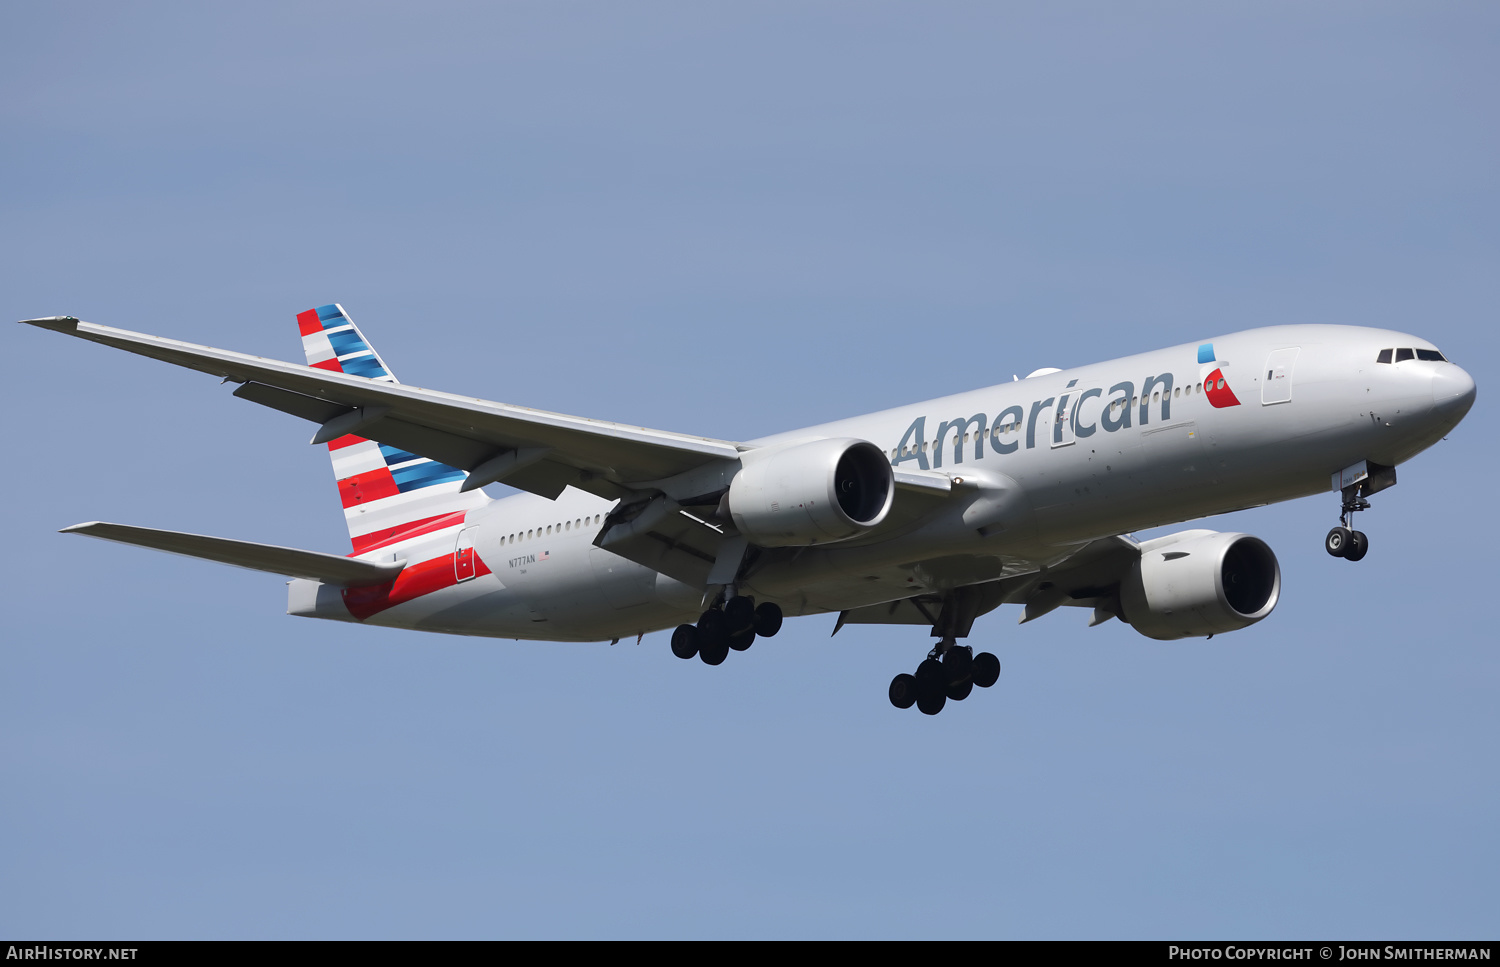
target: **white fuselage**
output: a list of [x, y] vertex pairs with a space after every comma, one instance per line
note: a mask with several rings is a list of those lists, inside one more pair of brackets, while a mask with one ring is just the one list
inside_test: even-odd
[[[920, 513], [892, 517], [875, 538], [779, 551], [742, 586], [742, 592], [779, 603], [788, 615], [840, 611], [1035, 570], [1098, 538], [1328, 491], [1331, 475], [1362, 460], [1395, 467], [1439, 440], [1464, 415], [1473, 397], [1473, 381], [1453, 363], [1415, 359], [1378, 364], [1380, 350], [1399, 347], [1435, 349], [1424, 339], [1385, 330], [1335, 326], [1290, 326], [1259, 329], [1034, 377], [752, 441], [763, 446], [846, 436], [867, 440], [884, 450], [896, 470], [938, 471], [968, 481], [942, 500], [919, 503]], [[472, 544], [482, 564], [475, 577], [369, 616], [366, 623], [453, 633], [529, 639], [589, 641], [625, 637], [693, 620], [704, 605], [702, 592], [593, 545], [613, 502], [570, 488], [554, 501], [523, 493], [469, 512], [459, 541]], [[398, 554], [413, 562], [454, 555], [452, 532], [366, 555], [373, 561]]]

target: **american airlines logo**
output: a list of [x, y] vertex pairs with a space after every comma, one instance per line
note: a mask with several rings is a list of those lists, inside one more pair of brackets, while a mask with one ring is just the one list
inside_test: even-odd
[[1171, 372], [1147, 377], [1139, 385], [1126, 379], [1109, 387], [1078, 387], [1076, 379], [1069, 382], [1060, 396], [1033, 401], [1028, 407], [1013, 404], [1000, 412], [991, 424], [985, 413], [939, 422], [935, 437], [929, 444], [926, 417], [918, 417], [908, 426], [890, 460], [895, 467], [912, 460], [923, 471], [943, 466], [944, 443], [952, 446], [954, 463], [963, 463], [965, 444], [971, 444], [974, 460], [984, 457], [986, 442], [993, 453], [1002, 455], [1037, 447], [1040, 425], [1042, 446], [1060, 447], [1092, 436], [1098, 432], [1112, 433], [1138, 425], [1149, 426], [1154, 406], [1160, 423], [1170, 421], [1173, 398], [1201, 392], [1215, 409], [1241, 405], [1229, 386], [1225, 371], [1229, 364], [1216, 358], [1212, 342], [1198, 346], [1199, 383], [1178, 387]]
[[1221, 408], [1241, 405], [1229, 387], [1223, 370], [1229, 363], [1216, 360], [1212, 342], [1200, 345], [1198, 352], [1198, 361], [1200, 365], [1200, 380], [1204, 386], [1204, 391], [1211, 405], [1217, 408]]

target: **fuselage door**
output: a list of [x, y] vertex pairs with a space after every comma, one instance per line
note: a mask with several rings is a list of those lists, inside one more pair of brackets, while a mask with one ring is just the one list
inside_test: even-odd
[[1073, 423], [1069, 411], [1072, 407], [1074, 396], [1069, 393], [1054, 406], [1043, 412], [1038, 428], [1039, 437], [1043, 432], [1051, 447], [1056, 448], [1074, 444], [1076, 440]]
[[1293, 366], [1301, 348], [1294, 347], [1275, 350], [1269, 354], [1265, 367], [1266, 374], [1262, 387], [1262, 405], [1290, 402], [1292, 398]]
[[475, 553], [473, 545], [473, 527], [465, 527], [457, 535], [454, 557], [455, 579], [460, 583], [474, 578], [476, 574]]
[[1097, 426], [1098, 418], [1103, 409], [1102, 392], [1099, 388], [1071, 388], [1059, 402], [1055, 416], [1055, 422], [1050, 429], [1050, 442], [1053, 449], [1077, 443], [1078, 431], [1082, 427], [1084, 436], [1092, 435]]

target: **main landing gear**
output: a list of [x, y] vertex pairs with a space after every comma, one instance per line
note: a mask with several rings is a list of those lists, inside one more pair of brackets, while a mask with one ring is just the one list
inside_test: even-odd
[[1352, 529], [1354, 512], [1370, 509], [1371, 503], [1358, 493], [1360, 489], [1356, 486], [1346, 488], [1342, 492], [1342, 502], [1339, 526], [1332, 528], [1325, 537], [1325, 549], [1331, 556], [1343, 558], [1350, 561], [1358, 561], [1364, 558], [1369, 548], [1368, 537], [1361, 531]]
[[919, 597], [910, 599], [913, 606], [932, 622], [931, 634], [940, 640], [913, 674], [900, 674], [893, 679], [888, 690], [889, 699], [896, 708], [905, 709], [915, 704], [923, 714], [935, 715], [943, 709], [949, 700], [962, 701], [970, 695], [974, 687], [989, 688], [997, 681], [1001, 668], [998, 657], [986, 651], [975, 656], [971, 647], [958, 645], [957, 639], [968, 637], [975, 619], [981, 611], [993, 608], [996, 602], [986, 602], [983, 590], [977, 587], [960, 587], [942, 593], [939, 612], [934, 617]]
[[953, 638], [944, 638], [912, 674], [899, 674], [891, 682], [888, 693], [891, 704], [900, 709], [910, 708], [914, 703], [923, 714], [935, 715], [944, 708], [948, 700], [961, 701], [968, 697], [974, 687], [989, 688], [997, 681], [1001, 668], [998, 658], [987, 651], [974, 656], [971, 646], [958, 646]]
[[772, 637], [780, 630], [783, 618], [781, 609], [775, 603], [765, 602], [757, 606], [751, 598], [737, 595], [729, 598], [721, 607], [717, 604], [702, 613], [697, 624], [681, 624], [672, 633], [671, 648], [674, 655], [685, 660], [698, 656], [707, 665], [719, 665], [726, 659], [730, 650], [743, 651], [749, 648], [757, 636]]

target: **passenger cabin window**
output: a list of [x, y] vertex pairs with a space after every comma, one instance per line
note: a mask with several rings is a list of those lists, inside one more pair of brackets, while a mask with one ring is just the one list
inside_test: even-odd
[[1377, 357], [1377, 363], [1386, 364], [1392, 363], [1393, 349], [1389, 348], [1381, 350]]
[[1410, 360], [1414, 358], [1414, 350], [1410, 348], [1398, 348], [1396, 351], [1396, 362]]

